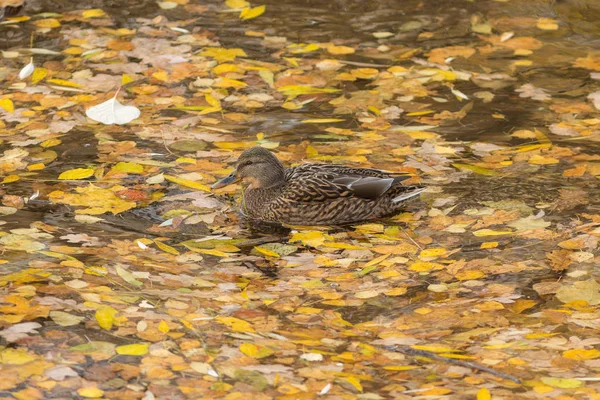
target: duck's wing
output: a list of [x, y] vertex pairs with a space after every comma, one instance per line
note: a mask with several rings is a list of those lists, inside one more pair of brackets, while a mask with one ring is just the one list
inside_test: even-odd
[[[362, 169], [345, 168], [343, 173], [334, 173], [323, 169], [307, 171], [303, 170], [294, 172], [287, 181], [286, 188], [283, 196], [293, 201], [310, 202], [315, 202], [329, 200], [337, 198], [343, 198], [356, 197], [366, 199], [376, 199], [382, 196], [394, 185], [408, 178], [407, 176], [394, 177], [377, 170], [363, 169], [369, 172], [376, 172], [384, 174], [383, 177], [371, 176], [366, 176], [356, 173]], [[341, 169], [345, 167], [337, 167]]]

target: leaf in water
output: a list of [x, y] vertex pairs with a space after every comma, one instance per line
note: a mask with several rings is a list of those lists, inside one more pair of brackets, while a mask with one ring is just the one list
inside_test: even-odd
[[290, 243], [296, 242], [300, 241], [303, 245], [307, 245], [313, 247], [318, 247], [323, 244], [326, 240], [330, 240], [334, 238], [320, 231], [303, 231], [299, 232], [293, 234], [289, 240]]
[[164, 175], [164, 178], [169, 181], [180, 185], [194, 189], [201, 190], [207, 192], [211, 192], [211, 188], [203, 184], [190, 180], [169, 175]]
[[255, 18], [261, 15], [265, 12], [266, 8], [266, 6], [265, 5], [261, 5], [253, 8], [244, 8], [241, 12], [239, 18], [243, 20], [247, 20]]
[[102, 329], [109, 330], [112, 328], [117, 312], [113, 307], [109, 306], [103, 306], [96, 311], [95, 316], [96, 320], [98, 321], [99, 325]]
[[90, 168], [78, 168], [76, 169], [69, 170], [61, 173], [58, 178], [60, 180], [76, 180], [85, 179], [90, 177], [94, 175], [95, 170]]
[[100, 18], [107, 17], [106, 13], [101, 9], [87, 9], [89, 10], [84, 10], [82, 14], [83, 18], [89, 19], [90, 18]]
[[122, 125], [130, 122], [139, 117], [141, 113], [139, 109], [134, 106], [126, 106], [117, 101], [116, 97], [118, 94], [118, 90], [114, 97], [102, 103], [92, 107], [86, 110], [86, 116], [93, 120], [107, 125], [116, 124]]
[[258, 359], [267, 357], [274, 354], [274, 350], [267, 347], [260, 346], [260, 347], [250, 343], [243, 343], [240, 347], [240, 351], [244, 354], [250, 357]]
[[180, 253], [178, 250], [160, 241], [156, 240], [154, 240], [154, 242], [158, 248], [167, 253], [178, 256]]
[[536, 25], [536, 27], [542, 30], [556, 30], [559, 28], [558, 21], [554, 19], [546, 18], [538, 18]]
[[115, 268], [118, 275], [125, 281], [130, 284], [138, 287], [143, 285], [144, 284], [140, 281], [134, 278], [133, 274], [119, 265], [118, 264]]
[[50, 318], [57, 324], [64, 327], [77, 325], [82, 322], [86, 318], [82, 317], [73, 315], [66, 312], [60, 311], [51, 311], [49, 314]]
[[566, 358], [580, 361], [584, 360], [588, 360], [600, 358], [600, 350], [594, 349], [587, 350], [585, 349], [573, 349], [562, 352], [562, 356]]
[[138, 356], [142, 356], [148, 353], [149, 345], [148, 343], [142, 343], [140, 344], [132, 344], [119, 346], [115, 349], [117, 354], [122, 355]]
[[77, 392], [81, 397], [88, 398], [102, 398], [104, 394], [104, 391], [94, 386], [92, 387], [83, 387], [78, 389]]
[[451, 164], [456, 168], [458, 169], [471, 171], [478, 174], [482, 175], [491, 176], [496, 176], [500, 175], [499, 173], [495, 171], [488, 168], [481, 167], [469, 164], [455, 163]]
[[594, 279], [590, 279], [585, 281], [578, 281], [571, 284], [567, 283], [559, 288], [556, 294], [557, 299], [564, 303], [568, 303], [581, 300], [585, 301], [590, 305], [596, 305], [600, 304], [600, 284]]
[[35, 69], [35, 65], [33, 64], [33, 60], [31, 60], [28, 64], [23, 67], [19, 73], [19, 79], [23, 80], [32, 75]]
[[14, 106], [13, 101], [9, 98], [3, 97], [5, 98], [0, 98], [0, 108], [1, 108], [8, 112], [13, 113], [14, 111]]
[[249, 2], [245, 0], [226, 0], [225, 5], [226, 3], [226, 6], [232, 9], [242, 9], [250, 6]]
[[326, 118], [322, 119], [311, 119], [303, 120], [300, 122], [304, 123], [317, 124], [326, 123], [330, 123], [343, 122], [346, 120], [342, 119], [329, 118]]
[[255, 250], [261, 254], [266, 255], [264, 256], [279, 258], [280, 256], [279, 254], [266, 248], [259, 246], [254, 247], [254, 251]]
[[545, 384], [552, 387], [566, 389], [572, 389], [581, 387], [585, 385], [583, 381], [576, 379], [564, 378], [542, 377], [540, 380]]
[[135, 174], [139, 174], [143, 173], [144, 169], [145, 168], [141, 165], [137, 163], [129, 162], [118, 162], [117, 164], [113, 166], [112, 170], [129, 173]]
[[48, 18], [46, 19], [41, 19], [33, 22], [33, 24], [37, 26], [39, 28], [44, 28], [49, 29], [56, 28], [61, 26], [60, 22], [57, 19], [53, 18]]
[[226, 325], [231, 328], [235, 332], [239, 332], [256, 333], [255, 329], [253, 328], [251, 324], [244, 320], [233, 317], [217, 316], [215, 319], [216, 322]]

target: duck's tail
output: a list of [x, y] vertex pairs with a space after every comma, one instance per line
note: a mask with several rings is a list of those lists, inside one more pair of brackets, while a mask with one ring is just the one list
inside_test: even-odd
[[402, 194], [397, 196], [392, 199], [392, 202], [396, 204], [399, 203], [406, 201], [421, 194], [426, 188], [424, 187], [417, 186], [413, 186], [411, 187], [407, 187], [405, 192]]

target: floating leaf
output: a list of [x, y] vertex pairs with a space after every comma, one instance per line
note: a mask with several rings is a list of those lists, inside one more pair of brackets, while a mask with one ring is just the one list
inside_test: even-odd
[[244, 8], [241, 12], [239, 18], [243, 20], [247, 20], [255, 18], [261, 15], [265, 12], [266, 8], [266, 6], [265, 5], [261, 5], [253, 8]]
[[112, 328], [117, 312], [113, 307], [108, 306], [104, 306], [96, 310], [95, 317], [99, 324], [102, 329], [109, 330]]
[[164, 178], [169, 181], [183, 186], [207, 192], [211, 192], [211, 188], [203, 184], [190, 180], [169, 175], [164, 175]]
[[19, 79], [23, 80], [32, 75], [35, 69], [35, 67], [32, 59], [28, 64], [23, 67], [19, 73]]
[[133, 106], [126, 106], [117, 101], [116, 97], [118, 93], [118, 90], [114, 97], [105, 102], [89, 108], [86, 112], [86, 116], [93, 120], [107, 125], [116, 124], [123, 125], [121, 124], [126, 124], [139, 117], [141, 113], [139, 109]]
[[76, 169], [69, 170], [61, 173], [58, 178], [60, 180], [76, 180], [85, 179], [90, 177], [94, 175], [95, 170], [88, 168], [78, 168]]
[[138, 356], [142, 356], [148, 353], [149, 345], [148, 343], [143, 343], [141, 344], [133, 344], [118, 346], [115, 348], [117, 354], [121, 355]]
[[14, 111], [14, 105], [11, 99], [4, 97], [5, 98], [0, 98], [0, 108], [1, 108], [8, 112], [13, 113]]

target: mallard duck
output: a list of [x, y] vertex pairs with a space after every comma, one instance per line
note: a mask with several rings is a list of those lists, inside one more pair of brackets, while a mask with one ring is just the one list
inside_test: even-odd
[[243, 152], [239, 158], [234, 171], [214, 184], [213, 188], [220, 188], [240, 180], [243, 187], [242, 212], [248, 217], [260, 220], [295, 225], [336, 225], [352, 223], [384, 217], [400, 210], [404, 202], [419, 195], [425, 188], [417, 186], [408, 186], [401, 183], [409, 176], [397, 176], [381, 170], [336, 165], [309, 163], [286, 169], [273, 153], [263, 147], [254, 147]]

